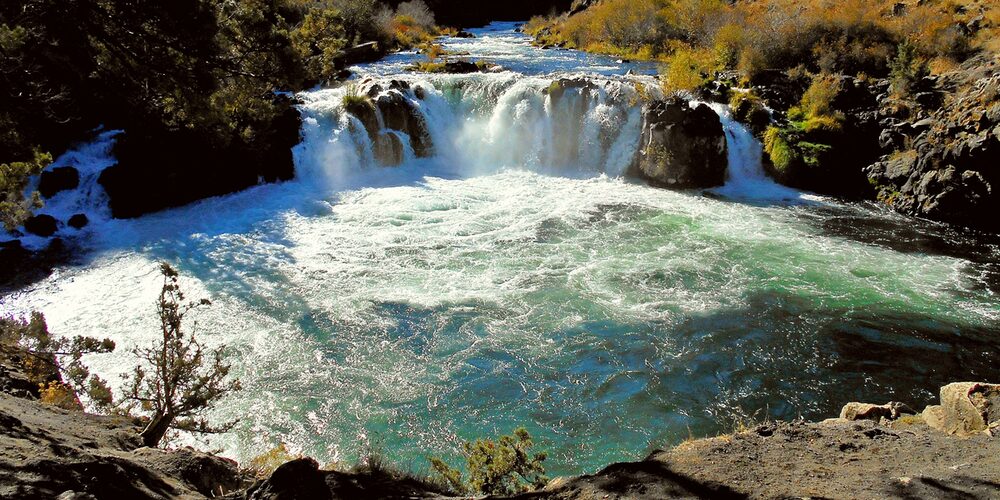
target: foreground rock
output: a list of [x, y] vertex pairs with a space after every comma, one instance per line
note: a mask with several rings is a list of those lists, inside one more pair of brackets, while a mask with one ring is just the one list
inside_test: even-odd
[[957, 498], [996, 498], [1000, 484], [1000, 440], [982, 435], [967, 439], [954, 438], [934, 430], [919, 421], [900, 421], [883, 424], [867, 421], [852, 422], [836, 420], [825, 423], [783, 422], [761, 425], [746, 432], [685, 443], [669, 451], [657, 451], [641, 462], [615, 464], [594, 475], [555, 482], [541, 492], [525, 497], [551, 499], [594, 498], [908, 498], [918, 499]]
[[250, 500], [312, 499], [321, 500], [363, 498], [438, 498], [442, 496], [441, 491], [421, 481], [408, 477], [401, 477], [385, 471], [371, 471], [363, 473], [351, 473], [320, 470], [317, 462], [309, 457], [289, 462], [279, 467], [267, 480], [259, 482], [248, 489], [242, 496], [236, 495], [229, 498], [243, 498]]
[[983, 433], [995, 436], [1000, 435], [1000, 385], [967, 382], [950, 384], [940, 389], [940, 405], [927, 407], [922, 415], [928, 425], [943, 432], [965, 437]]
[[722, 185], [725, 181], [727, 162], [727, 146], [722, 124], [717, 114], [706, 105], [700, 104], [692, 108], [688, 102], [675, 96], [664, 101], [657, 101], [644, 107], [642, 133], [639, 153], [630, 173], [657, 186], [677, 189], [708, 188]]
[[125, 420], [60, 409], [27, 399], [0, 392], [0, 498], [54, 498], [69, 491], [81, 495], [73, 498], [99, 498], [160, 499], [213, 497], [242, 488], [243, 480], [235, 462], [192, 450], [165, 451], [142, 448], [137, 428]]

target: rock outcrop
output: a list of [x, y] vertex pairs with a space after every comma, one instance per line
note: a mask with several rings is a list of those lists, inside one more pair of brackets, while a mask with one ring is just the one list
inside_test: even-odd
[[65, 410], [5, 393], [0, 393], [0, 498], [55, 498], [65, 494], [70, 498], [96, 498], [163, 499], [216, 497], [242, 488], [244, 481], [235, 462], [188, 449], [172, 451], [142, 449], [137, 428], [128, 420]]
[[985, 433], [996, 437], [1000, 432], [1000, 385], [967, 382], [950, 384], [940, 389], [940, 405], [928, 406], [921, 415], [929, 426], [949, 434], [968, 436]]
[[398, 166], [405, 157], [405, 140], [398, 134], [406, 134], [410, 146], [417, 157], [427, 157], [433, 154], [433, 145], [426, 121], [414, 102], [424, 97], [422, 89], [412, 89], [409, 83], [401, 80], [391, 80], [385, 89], [381, 84], [368, 80], [361, 83], [360, 94], [363, 98], [353, 99], [345, 104], [345, 111], [359, 120], [364, 127], [372, 143], [375, 158], [382, 166]]
[[421, 114], [403, 92], [408, 89], [393, 89], [378, 96], [375, 100], [375, 105], [382, 117], [385, 128], [406, 133], [410, 140], [410, 144], [417, 157], [429, 157], [432, 153], [432, 144], [426, 122]]
[[640, 150], [630, 173], [657, 186], [677, 189], [708, 188], [722, 185], [725, 180], [727, 164], [727, 146], [722, 124], [717, 114], [706, 105], [700, 104], [692, 108], [688, 102], [676, 96], [666, 100], [654, 102], [644, 107]]
[[978, 79], [952, 97], [951, 101], [925, 118], [920, 115], [908, 120], [885, 120], [886, 126], [879, 138], [886, 148], [902, 148], [898, 152], [887, 155], [867, 169], [867, 173], [880, 201], [905, 214], [993, 231], [1000, 231], [1000, 218], [995, 217], [1000, 207], [1000, 94], [1000, 73]]
[[244, 498], [248, 500], [310, 499], [323, 500], [365, 498], [403, 498], [412, 499], [441, 497], [441, 491], [413, 478], [396, 476], [384, 471], [370, 471], [359, 473], [320, 470], [317, 462], [310, 458], [301, 458], [284, 464], [277, 468], [267, 480], [259, 481], [248, 489], [242, 497], [236, 496], [231, 498]]
[[232, 193], [266, 182], [289, 180], [295, 176], [292, 150], [300, 141], [301, 117], [292, 99], [280, 96], [274, 96], [277, 113], [255, 127], [255, 136], [251, 139], [242, 138], [226, 144], [215, 143], [196, 130], [150, 130], [140, 134], [127, 131], [118, 138], [114, 152], [119, 164], [103, 170], [98, 180], [108, 195], [112, 215], [117, 218], [130, 218], [172, 207], [180, 206], [204, 198]]
[[80, 176], [78, 170], [72, 167], [58, 167], [41, 173], [38, 188], [39, 193], [46, 198], [50, 198], [59, 192], [77, 188], [80, 182]]

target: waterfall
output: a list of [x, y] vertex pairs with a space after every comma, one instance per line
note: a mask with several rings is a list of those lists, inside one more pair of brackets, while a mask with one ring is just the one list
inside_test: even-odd
[[[647, 77], [531, 77], [507, 72], [495, 74], [383, 77], [354, 82], [350, 91], [347, 87], [303, 93], [304, 141], [295, 151], [298, 175], [340, 184], [351, 176], [386, 163], [366, 136], [374, 135], [359, 118], [345, 109], [344, 100], [348, 92], [363, 92], [376, 104], [380, 134], [390, 132], [402, 138], [404, 143], [417, 144], [416, 134], [424, 134], [432, 149], [422, 158], [409, 147], [402, 166], [418, 162], [448, 165], [459, 175], [474, 175], [512, 168], [569, 176], [598, 175], [621, 176], [635, 156], [641, 134], [642, 116], [641, 95], [648, 87], [657, 95], [655, 81]], [[397, 106], [409, 107], [421, 123], [415, 126], [411, 121], [387, 118], [384, 113], [407, 114]], [[392, 129], [394, 124], [406, 123], [409, 130]]]
[[[93, 232], [93, 227], [111, 219], [107, 196], [103, 188], [98, 182], [101, 171], [117, 163], [112, 154], [116, 136], [120, 134], [121, 130], [103, 131], [92, 141], [79, 145], [58, 157], [53, 163], [46, 167], [44, 171], [49, 172], [59, 168], [68, 167], [75, 168], [80, 177], [78, 187], [59, 192], [50, 198], [44, 200], [44, 206], [36, 211], [36, 215], [50, 215], [58, 221], [59, 228], [54, 237], [75, 237]], [[49, 239], [28, 234], [20, 238], [23, 245], [30, 249], [41, 249], [49, 243]], [[87, 221], [86, 226], [76, 229], [68, 223], [74, 215], [84, 215]], [[26, 196], [38, 189], [40, 177], [34, 177], [26, 188]]]
[[727, 198], [750, 200], [764, 200], [797, 201], [816, 199], [816, 197], [779, 184], [767, 176], [762, 163], [762, 145], [746, 127], [733, 118], [727, 105], [716, 103], [706, 103], [719, 115], [726, 136], [728, 149], [728, 164], [726, 185], [712, 191]]

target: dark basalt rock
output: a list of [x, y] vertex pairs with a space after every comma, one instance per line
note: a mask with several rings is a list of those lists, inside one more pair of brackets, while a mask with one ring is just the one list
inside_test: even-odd
[[646, 106], [643, 111], [644, 117], [640, 152], [630, 172], [634, 176], [644, 179], [657, 186], [681, 189], [714, 187], [724, 184], [727, 165], [727, 145], [721, 121], [717, 114], [704, 104], [691, 108], [688, 102], [675, 96], [664, 101], [658, 101]]
[[53, 216], [42, 214], [29, 218], [24, 224], [25, 231], [32, 234], [43, 237], [50, 237], [58, 231], [58, 222]]
[[80, 176], [78, 170], [72, 167], [59, 167], [41, 173], [38, 190], [41, 195], [46, 198], [51, 198], [56, 194], [63, 191], [78, 188], [80, 181]]
[[477, 64], [467, 61], [450, 61], [445, 63], [444, 72], [452, 74], [463, 74], [476, 73], [482, 70]]
[[363, 125], [369, 136], [370, 139], [374, 144], [378, 137], [379, 130], [377, 110], [372, 102], [369, 100], [362, 102], [353, 102], [345, 106], [345, 111], [357, 118]]
[[411, 145], [417, 157], [427, 157], [431, 155], [433, 146], [431, 142], [430, 135], [423, 117], [415, 107], [400, 90], [396, 89], [378, 96], [375, 104], [382, 116], [385, 128], [403, 132], [409, 136]]
[[463, 30], [461, 31], [460, 31], [453, 36], [456, 38], [462, 38], [469, 39], [476, 38], [476, 36], [468, 31]]
[[98, 180], [107, 193], [112, 214], [115, 218], [130, 218], [210, 197], [236, 192], [264, 182], [274, 182], [293, 179], [294, 175], [292, 148], [299, 143], [301, 120], [293, 99], [275, 95], [275, 101], [280, 111], [266, 122], [257, 124], [253, 141], [233, 136], [229, 142], [221, 144], [199, 132], [185, 129], [157, 130], [129, 130], [120, 136], [115, 147], [116, 165], [104, 170]]
[[257, 484], [246, 491], [246, 499], [251, 500], [309, 499], [323, 500], [334, 498], [325, 481], [324, 474], [319, 469], [319, 465], [313, 458], [303, 458], [288, 462], [277, 468], [268, 480]]
[[904, 138], [899, 139], [887, 131], [882, 131], [888, 144], [907, 143], [911, 148], [884, 157], [866, 169], [870, 181], [876, 190], [878, 199], [900, 212], [939, 221], [993, 231], [1000, 231], [1000, 221], [996, 216], [1000, 208], [1000, 171], [996, 168], [1000, 157], [1000, 74], [976, 80], [964, 91], [953, 97], [950, 103], [925, 118], [893, 128]]
[[89, 218], [84, 214], [76, 214], [71, 216], [67, 223], [71, 227], [77, 229], [81, 229], [85, 227], [89, 224]]
[[404, 144], [400, 137], [394, 132], [389, 131], [381, 133], [374, 142], [374, 155], [376, 160], [383, 166], [398, 166], [403, 162], [404, 156]]

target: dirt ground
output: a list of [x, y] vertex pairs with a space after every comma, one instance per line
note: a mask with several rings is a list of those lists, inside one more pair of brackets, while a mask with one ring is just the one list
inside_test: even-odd
[[983, 435], [963, 439], [946, 435], [925, 425], [916, 417], [882, 425], [869, 421], [812, 423], [800, 422], [767, 424], [743, 433], [687, 442], [672, 450], [655, 452], [644, 461], [611, 465], [595, 475], [556, 481], [544, 490], [524, 497], [542, 499], [724, 498], [945, 499], [1000, 499], [1000, 438]]

